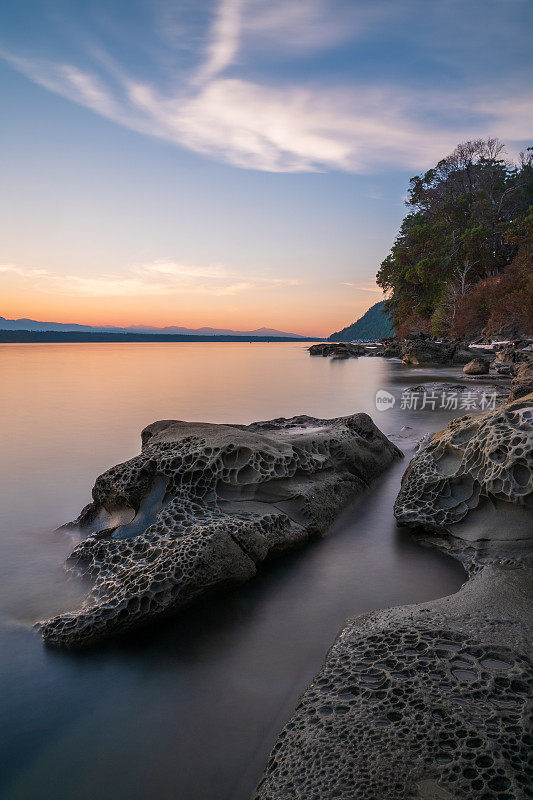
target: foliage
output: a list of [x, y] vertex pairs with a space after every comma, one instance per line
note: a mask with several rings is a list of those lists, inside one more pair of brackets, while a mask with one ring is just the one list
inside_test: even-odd
[[501, 331], [507, 336], [513, 338], [522, 332], [533, 332], [533, 205], [524, 219], [521, 232], [509, 234], [509, 240], [518, 247], [518, 252], [512, 263], [501, 273], [478, 282], [469, 293], [459, 299], [454, 328], [454, 332], [462, 336], [475, 335], [481, 328], [486, 335], [491, 336]]
[[[517, 165], [502, 159], [503, 146], [496, 138], [463, 143], [424, 175], [411, 178], [407, 205], [409, 209], [390, 254], [382, 263], [376, 281], [389, 295], [387, 306], [397, 333], [401, 335], [409, 330], [430, 331], [438, 335], [463, 332], [476, 333], [488, 324], [495, 325], [494, 301], [502, 302], [502, 292], [510, 292], [509, 304], [518, 323], [527, 321], [518, 308], [517, 281], [524, 281], [524, 288], [531, 287], [531, 224], [528, 220], [528, 208], [533, 202], [533, 149], [529, 148]], [[503, 277], [518, 257], [520, 262], [507, 277]]]
[[329, 338], [330, 341], [378, 340], [392, 335], [393, 329], [389, 315], [385, 311], [385, 300], [375, 304], [360, 318], [355, 322], [338, 332], [332, 334]]

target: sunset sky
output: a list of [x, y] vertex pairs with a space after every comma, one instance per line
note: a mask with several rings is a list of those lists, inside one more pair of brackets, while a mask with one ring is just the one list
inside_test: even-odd
[[387, 254], [405, 211], [403, 200], [411, 176], [432, 165], [461, 141], [490, 135], [501, 137], [513, 157], [526, 145], [533, 130], [533, 100], [530, 87], [533, 3], [526, 0], [115, 0], [3, 0], [0, 30], [0, 83], [2, 87], [0, 255], [0, 315], [87, 324], [208, 326], [247, 329], [263, 326], [322, 336], [349, 324], [382, 296], [373, 279], [380, 262]]

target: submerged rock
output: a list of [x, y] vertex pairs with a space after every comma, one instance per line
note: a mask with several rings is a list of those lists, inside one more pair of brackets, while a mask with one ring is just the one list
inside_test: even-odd
[[305, 416], [254, 423], [249, 426], [159, 421], [142, 430], [142, 454], [107, 471], [95, 481], [92, 503], [84, 509], [75, 524], [88, 536], [74, 549], [67, 564], [94, 578], [94, 588], [81, 609], [61, 615], [39, 624], [46, 642], [69, 647], [81, 646], [114, 634], [185, 605], [204, 593], [250, 579], [264, 559], [298, 546], [312, 536], [323, 534], [343, 506], [402, 453], [381, 433], [367, 414], [325, 420]]
[[532, 513], [533, 467], [533, 399], [531, 395], [489, 413], [455, 419], [447, 429], [423, 443], [406, 472], [394, 511], [400, 522], [425, 529], [428, 541], [447, 548], [471, 568], [471, 577], [457, 594], [427, 603], [370, 613], [348, 622], [331, 649], [324, 666], [302, 698], [273, 749], [255, 800], [292, 800], [296, 798], [381, 800], [525, 800], [530, 794], [531, 719], [533, 618]]

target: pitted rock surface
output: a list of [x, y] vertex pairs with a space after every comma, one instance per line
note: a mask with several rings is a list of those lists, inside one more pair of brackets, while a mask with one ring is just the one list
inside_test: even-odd
[[75, 524], [88, 536], [73, 550], [67, 565], [94, 579], [94, 586], [82, 608], [39, 624], [44, 639], [51, 644], [77, 647], [111, 635], [183, 606], [202, 594], [250, 579], [256, 572], [259, 562], [299, 545], [312, 536], [323, 534], [341, 508], [394, 460], [402, 456], [401, 451], [384, 436], [365, 413], [327, 421], [305, 416], [235, 426], [175, 421], [157, 421], [142, 432], [142, 454], [107, 471], [95, 481], [92, 503], [84, 509]]
[[304, 695], [273, 749], [255, 800], [471, 800], [523, 800], [533, 797], [532, 714], [533, 666], [526, 653], [531, 641], [530, 621], [531, 601], [525, 601], [532, 570], [486, 567], [455, 595], [427, 604], [375, 612], [350, 621], [331, 648], [324, 667]]
[[533, 394], [491, 412], [459, 418], [421, 447], [409, 465], [395, 506], [399, 521], [429, 531], [427, 541], [447, 549], [469, 567], [470, 577], [458, 593], [432, 602], [370, 613], [349, 622], [329, 652], [325, 665], [304, 695], [273, 749], [255, 800], [526, 800], [533, 797], [533, 569], [530, 565], [532, 546], [532, 444], [533, 398]]
[[533, 395], [529, 395], [488, 412], [461, 417], [452, 421], [444, 431], [436, 434], [412, 459], [402, 481], [401, 490], [395, 502], [394, 513], [400, 523], [443, 537], [438, 544], [451, 547], [466, 564], [531, 559], [533, 531]]

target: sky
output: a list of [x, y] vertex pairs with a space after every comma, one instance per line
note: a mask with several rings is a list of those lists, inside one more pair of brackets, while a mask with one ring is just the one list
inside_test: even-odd
[[462, 141], [493, 135], [505, 141], [510, 158], [532, 142], [533, 102], [531, 87], [533, 4], [527, 0], [112, 0], [0, 0], [0, 77], [2, 117], [0, 124], [0, 315], [99, 325], [209, 326], [248, 330], [264, 326], [321, 337], [349, 324], [382, 297], [374, 275], [393, 242], [404, 214], [409, 178], [429, 168]]

